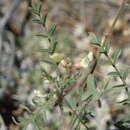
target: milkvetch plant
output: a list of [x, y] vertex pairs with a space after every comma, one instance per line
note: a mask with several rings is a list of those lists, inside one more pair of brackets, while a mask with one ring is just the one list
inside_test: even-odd
[[[121, 104], [130, 104], [130, 99], [129, 86], [126, 81], [130, 67], [125, 68], [124, 70], [120, 70], [117, 65], [118, 60], [121, 55], [121, 50], [119, 49], [115, 50], [112, 56], [109, 53], [110, 48], [111, 48], [109, 39], [109, 35], [111, 35], [114, 27], [118, 19], [125, 7], [127, 0], [123, 0], [119, 10], [114, 20], [108, 33], [102, 37], [93, 33], [89, 33], [90, 39], [91, 37], [90, 43], [98, 48], [96, 54], [96, 55], [91, 51], [83, 58], [77, 63], [73, 63], [70, 58], [66, 56], [62, 53], [56, 52], [56, 50], [58, 43], [54, 36], [57, 26], [58, 25], [54, 24], [49, 27], [47, 26], [47, 22], [48, 12], [43, 15], [41, 13], [41, 6], [35, 5], [37, 4], [32, 5], [31, 11], [36, 17], [31, 20], [36, 23], [41, 25], [45, 32], [35, 35], [48, 40], [49, 46], [48, 48], [40, 48], [41, 53], [47, 53], [50, 59], [50, 60], [44, 58], [43, 62], [44, 62], [55, 68], [56, 75], [52, 75], [48, 70], [41, 69], [43, 80], [47, 80], [51, 87], [46, 95], [39, 90], [35, 90], [33, 94], [37, 96], [33, 100], [34, 105], [37, 109], [33, 111], [26, 107], [25, 108], [28, 112], [28, 117], [23, 119], [19, 124], [23, 130], [27, 129], [29, 124], [33, 126], [35, 130], [40, 130], [44, 128], [47, 129], [53, 129], [59, 127], [54, 125], [56, 121], [55, 118], [52, 122], [49, 120], [48, 113], [55, 109], [56, 107], [60, 108], [61, 113], [63, 114], [66, 107], [69, 109], [69, 114], [71, 119], [69, 123], [69, 128], [72, 130], [79, 130], [82, 126], [85, 130], [89, 129], [89, 125], [90, 117], [94, 118], [96, 114], [88, 107], [90, 103], [98, 103], [100, 108], [102, 107], [100, 98], [101, 99], [104, 94], [109, 93], [108, 89], [112, 91], [115, 88], [120, 87], [126, 91], [127, 99], [119, 102]], [[107, 89], [107, 88], [110, 81], [103, 82], [102, 90], [98, 88], [98, 81], [95, 75], [95, 69], [102, 55], [106, 57], [109, 63], [109, 65], [113, 67], [114, 71], [108, 73], [108, 77], [119, 77], [122, 83], [112, 87], [113, 88]], [[130, 125], [129, 121], [122, 121], [122, 126], [126, 123]], [[65, 69], [64, 73], [61, 72], [60, 67], [64, 67], [61, 69]], [[53, 125], [53, 128], [51, 128], [51, 125], [48, 125], [49, 123]], [[82, 67], [85, 71], [83, 72], [81, 71]], [[13, 120], [17, 123], [15, 119]]]

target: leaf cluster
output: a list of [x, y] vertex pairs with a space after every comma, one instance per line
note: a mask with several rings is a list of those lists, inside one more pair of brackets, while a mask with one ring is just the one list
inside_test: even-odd
[[[91, 44], [97, 46], [99, 55], [104, 55], [107, 59], [111, 67], [112, 66], [114, 70], [114, 71], [108, 73], [108, 77], [118, 77], [121, 81], [122, 83], [116, 85], [111, 88], [108, 88], [109, 84], [110, 81], [108, 80], [105, 82], [101, 81], [102, 85], [101, 84], [102, 89], [97, 88], [99, 86], [97, 78], [94, 73], [90, 73], [85, 80], [85, 84], [77, 86], [76, 87], [77, 83], [82, 75], [78, 70], [77, 73], [72, 73], [72, 68], [70, 67], [69, 66], [66, 70], [66, 74], [61, 74], [59, 71], [58, 67], [58, 63], [47, 59], [45, 59], [42, 61], [54, 67], [57, 74], [56, 76], [52, 76], [51, 73], [47, 72], [47, 70], [43, 69], [41, 70], [42, 74], [43, 80], [48, 80], [50, 86], [53, 86], [48, 93], [46, 97], [46, 101], [44, 103], [40, 100], [36, 101], [34, 99], [34, 103], [38, 109], [37, 111], [31, 111], [27, 108], [26, 110], [28, 111], [30, 116], [19, 124], [23, 130], [25, 130], [30, 123], [33, 125], [36, 130], [40, 130], [46, 126], [47, 118], [46, 114], [50, 109], [55, 109], [55, 107], [59, 107], [63, 113], [65, 106], [67, 106], [68, 107], [71, 114], [72, 119], [70, 123], [70, 125], [71, 129], [75, 129], [76, 130], [80, 129], [80, 126], [84, 126], [85, 129], [88, 129], [88, 125], [90, 118], [90, 117], [94, 119], [95, 115], [92, 110], [89, 110], [88, 107], [89, 104], [92, 103], [100, 102], [100, 99], [107, 93], [108, 93], [114, 89], [119, 87], [124, 89], [125, 88], [127, 96], [129, 97], [124, 100], [117, 103], [123, 105], [129, 105], [130, 103], [130, 95], [128, 89], [128, 85], [126, 82], [129, 73], [130, 67], [128, 67], [122, 70], [119, 69], [117, 65], [118, 61], [122, 54], [122, 51], [119, 49], [115, 50], [113, 54], [111, 55], [109, 54], [110, 48], [110, 41], [107, 39], [104, 40], [104, 36], [103, 38], [99, 35], [97, 35], [93, 33], [89, 33], [91, 40], [90, 39]], [[49, 44], [49, 48], [40, 48], [39, 51], [46, 53], [51, 56], [55, 53], [58, 41], [54, 40], [54, 34], [57, 28], [56, 24], [51, 25], [48, 29], [47, 24], [47, 19], [48, 13], [45, 13], [42, 17], [41, 12], [42, 7], [35, 4], [33, 6], [32, 4], [31, 12], [36, 15], [36, 18], [32, 19], [32, 21], [42, 26], [44, 30], [43, 33], [36, 34], [37, 37], [40, 37], [48, 40]], [[128, 119], [127, 121], [123, 121], [117, 122], [117, 126], [126, 128], [126, 125], [130, 125]], [[78, 95], [78, 99], [77, 100], [74, 96], [70, 96], [73, 91], [72, 86], [75, 87], [76, 92], [74, 93]]]

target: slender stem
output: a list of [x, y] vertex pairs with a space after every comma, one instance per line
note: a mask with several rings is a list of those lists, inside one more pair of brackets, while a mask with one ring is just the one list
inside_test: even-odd
[[[123, 1], [118, 11], [117, 10], [117, 14], [108, 32], [106, 35], [104, 35], [103, 39], [102, 37], [101, 47], [104, 46], [105, 43], [109, 36], [112, 34], [114, 27], [118, 20], [123, 11], [128, 0], [123, 0]], [[80, 79], [78, 83], [76, 83], [80, 86], [82, 86], [86, 80], [89, 74], [94, 72], [95, 70], [101, 55], [99, 52], [97, 52], [95, 61], [91, 64], [89, 70], [87, 67], [87, 70], [85, 70]]]
[[[119, 18], [123, 11], [128, 0], [123, 0], [123, 1], [120, 7], [114, 20], [107, 34], [107, 35], [104, 36], [101, 43], [101, 47], [104, 46], [105, 43], [108, 38], [108, 36], [110, 36], [111, 35], [116, 24]], [[84, 73], [83, 74], [83, 75], [80, 80], [78, 84], [81, 85], [82, 85], [87, 78], [89, 74], [94, 72], [100, 58], [101, 54], [99, 53], [97, 53], [96, 61], [92, 63], [91, 68], [89, 69], [92, 69], [88, 71], [88, 70]], [[126, 85], [126, 83], [122, 78], [120, 74], [120, 77], [124, 85]], [[79, 114], [80, 116], [80, 113], [86, 108], [83, 106], [80, 111]], [[119, 71], [115, 65], [113, 66], [118, 73]], [[128, 91], [126, 87], [126, 91], [128, 95]]]
[[79, 120], [84, 126], [87, 130], [89, 129], [87, 125], [82, 121], [81, 116], [80, 118], [81, 113], [77, 114], [77, 113], [71, 106], [65, 98], [64, 99], [67, 105], [72, 111], [76, 116], [76, 118], [80, 119]]
[[123, 0], [123, 1], [120, 7], [118, 12], [117, 13], [117, 14], [114, 20], [108, 33], [111, 34], [113, 32], [114, 26], [115, 26], [117, 21], [121, 15], [123, 11], [128, 0]]
[[[80, 117], [81, 113], [77, 114], [77, 113], [71, 106], [65, 97], [64, 96], [64, 101], [65, 101], [67, 105], [76, 116], [76, 120], [78, 118], [80, 122], [84, 125], [84, 127], [88, 130], [88, 128], [86, 124], [84, 123]], [[56, 86], [58, 90], [60, 87], [57, 81]]]
[[[81, 108], [78, 114], [80, 116], [86, 107], [87, 104], [91, 101], [91, 97], [89, 98], [88, 99], [85, 103]], [[76, 117], [73, 122], [74, 125], [77, 119]]]
[[105, 54], [105, 55], [108, 59], [110, 62], [112, 66], [116, 71], [117, 72], [119, 73], [119, 76], [124, 86], [126, 86], [125, 89], [128, 96], [128, 90], [126, 81], [123, 79], [121, 74], [119, 70], [115, 64], [113, 64], [112, 60], [108, 54]]
[[[123, 11], [128, 0], [123, 0], [123, 1], [120, 7], [114, 20], [107, 34], [105, 35], [104, 36], [101, 43], [101, 46], [104, 46], [105, 43], [108, 38], [112, 33], [117, 22]], [[99, 52], [98, 59], [99, 59], [101, 54]]]
[[[121, 5], [114, 20], [108, 32], [108, 34], [106, 34], [103, 38], [101, 43], [101, 47], [104, 46], [105, 43], [108, 38], [108, 36], [110, 36], [111, 35], [116, 24], [123, 11], [125, 7], [127, 2], [129, 1], [127, 0], [123, 0]], [[109, 56], [107, 55], [106, 55], [109, 60], [110, 60], [112, 65], [115, 69], [118, 73], [119, 72], [120, 76], [120, 78], [125, 86], [128, 86], [127, 85], [125, 81], [122, 77], [117, 67], [113, 64]], [[101, 54], [102, 53], [98, 53], [97, 58], [97, 63], [99, 61]], [[125, 88], [126, 90], [127, 96], [128, 94], [128, 88], [127, 87]]]

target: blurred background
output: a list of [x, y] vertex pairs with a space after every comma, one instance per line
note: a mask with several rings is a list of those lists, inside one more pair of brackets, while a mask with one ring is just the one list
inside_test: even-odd
[[[42, 14], [48, 11], [48, 17], [47, 22], [48, 26], [54, 23], [58, 25], [55, 36], [59, 43], [57, 48], [58, 52], [64, 52], [64, 54], [70, 58], [75, 62], [81, 58], [88, 52], [90, 48], [89, 41], [88, 32], [93, 32], [97, 34], [103, 35], [107, 32], [120, 5], [123, 0], [31, 0], [0, 0], [0, 130], [18, 130], [19, 126], [13, 123], [12, 116], [17, 118], [26, 116], [25, 112], [20, 106], [21, 104], [25, 104], [29, 107], [34, 108], [32, 104], [32, 100], [34, 96], [34, 90], [40, 89], [45, 85], [41, 76], [41, 67], [45, 68], [51, 71], [48, 65], [42, 62], [42, 61], [47, 55], [37, 51], [39, 47], [47, 47], [46, 40], [39, 38], [35, 37], [34, 35], [39, 32], [43, 32], [42, 27], [39, 25], [32, 22], [32, 14], [30, 11], [31, 3], [36, 3], [42, 6]], [[125, 94], [119, 90], [116, 90], [116, 95], [114, 92], [109, 94], [105, 96], [102, 102], [103, 106], [101, 109], [95, 107], [95, 112], [97, 113], [97, 117], [90, 122], [90, 126], [92, 126], [92, 130], [107, 130], [107, 128], [116, 128], [112, 123], [123, 116], [121, 114], [130, 116], [128, 113], [129, 110], [127, 106], [121, 107], [114, 103], [120, 99], [125, 99]], [[113, 33], [111, 37], [111, 53], [117, 48], [121, 48], [123, 51], [119, 61], [119, 67], [122, 69], [130, 65], [130, 5], [128, 5], [124, 12], [121, 16], [116, 25]], [[105, 59], [103, 56], [100, 62], [104, 65], [98, 66], [96, 71], [98, 76], [103, 80], [106, 80], [108, 71], [109, 72], [113, 69], [104, 63]], [[58, 125], [54, 127], [47, 128], [44, 130], [69, 130], [65, 122], [64, 126]], [[114, 79], [110, 85], [110, 86], [121, 81], [118, 79]], [[58, 114], [57, 120], [60, 116]], [[130, 84], [129, 78], [128, 83]]]

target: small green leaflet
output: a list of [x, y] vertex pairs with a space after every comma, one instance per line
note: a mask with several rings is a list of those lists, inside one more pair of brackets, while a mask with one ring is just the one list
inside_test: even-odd
[[130, 67], [129, 67], [125, 68], [125, 69], [121, 71], [121, 75], [124, 80], [126, 80], [126, 79], [128, 76], [130, 69]]
[[54, 79], [49, 73], [44, 70], [46, 69], [42, 69], [42, 70], [43, 78], [44, 76], [47, 80], [51, 81], [54, 81]]
[[33, 18], [32, 21], [38, 24], [43, 24], [43, 21], [41, 19], [37, 18]]
[[50, 47], [48, 48], [37, 49], [39, 50], [37, 51], [46, 52], [52, 55], [55, 51], [56, 49], [56, 47], [58, 43], [57, 41], [52, 41]]
[[81, 87], [79, 86], [77, 86], [76, 91], [79, 96], [82, 97], [83, 93], [83, 91]]
[[46, 22], [48, 14], [49, 13], [44, 13], [46, 14], [42, 17], [43, 21], [43, 26], [45, 27], [46, 26]]
[[36, 34], [36, 36], [46, 38], [50, 37], [46, 34]]
[[113, 86], [113, 88], [125, 87], [125, 85], [124, 84], [121, 84]]
[[88, 77], [87, 82], [87, 89], [85, 93], [83, 94], [82, 99], [83, 100], [85, 100], [89, 97], [93, 95], [96, 91], [96, 89], [94, 88], [96, 88], [95, 84], [95, 80], [94, 75], [90, 74]]
[[114, 77], [119, 77], [123, 79], [124, 80], [126, 80], [127, 77], [129, 72], [128, 69], [125, 69], [125, 70], [118, 72], [114, 71], [116, 72], [111, 72], [107, 74]]
[[54, 67], [58, 67], [56, 63], [48, 60], [42, 60], [42, 62], [46, 63]]
[[41, 48], [43, 49], [38, 49], [38, 51], [43, 52], [45, 52], [50, 53], [50, 49], [48, 48]]
[[116, 77], [120, 77], [120, 73], [118, 72], [109, 72], [108, 75], [111, 76]]
[[58, 43], [57, 41], [52, 41], [50, 47], [49, 48], [50, 54], [53, 54], [55, 51], [56, 47]]
[[116, 64], [118, 60], [122, 53], [121, 49], [117, 49], [113, 54], [112, 59], [113, 64]]
[[20, 105], [21, 108], [26, 110], [28, 113], [32, 114], [31, 110], [26, 106], [23, 104]]
[[43, 128], [44, 128], [44, 119], [45, 111], [44, 114], [41, 112], [40, 113], [36, 113], [36, 116], [35, 114], [33, 125], [36, 125], [37, 129], [40, 130]]
[[53, 35], [56, 29], [57, 25], [55, 24], [53, 24], [48, 31], [48, 33], [51, 37]]
[[129, 99], [125, 99], [119, 102], [116, 102], [123, 105], [130, 104], [130, 100]]
[[105, 89], [108, 87], [110, 80], [109, 79], [104, 81], [103, 82], [102, 88]]
[[93, 100], [96, 101], [100, 99], [102, 97], [103, 93], [102, 91], [96, 91], [94, 94]]
[[93, 34], [95, 33], [89, 33], [91, 40], [90, 39], [91, 44], [93, 44], [99, 46], [100, 46], [101, 41], [101, 37], [98, 35]]
[[102, 96], [105, 95], [110, 92], [113, 91], [114, 88], [107, 88], [109, 89], [105, 89], [102, 93]]
[[33, 13], [39, 16], [40, 14], [41, 8], [41, 4], [39, 7], [37, 4], [33, 4], [31, 10]]
[[78, 77], [79, 79], [80, 74], [78, 73], [74, 75], [73, 75], [67, 79], [61, 79], [59, 82], [60, 87], [63, 89], [70, 86], [71, 85], [76, 81], [77, 81]]
[[121, 71], [121, 75], [124, 80], [126, 80], [127, 77], [129, 72], [128, 69], [124, 69], [126, 70]]
[[77, 101], [75, 99], [69, 96], [67, 96], [66, 99], [70, 106], [75, 110], [77, 109], [77, 105], [76, 107]]
[[106, 40], [104, 44], [100, 49], [100, 53], [106, 53], [107, 54], [109, 52], [110, 46], [109, 42], [107, 41]]

